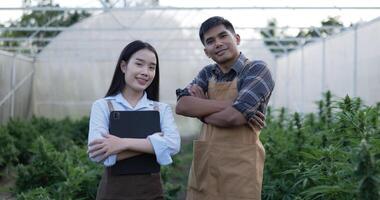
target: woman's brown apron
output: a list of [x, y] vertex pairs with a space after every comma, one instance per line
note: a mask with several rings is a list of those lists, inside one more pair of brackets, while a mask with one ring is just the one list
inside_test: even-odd
[[163, 192], [161, 182], [160, 173], [145, 174], [137, 175], [112, 175], [110, 168], [106, 168], [103, 173], [102, 178], [99, 185], [96, 199], [99, 200], [163, 200]]
[[[209, 124], [203, 124], [202, 130], [198, 140], [194, 140], [193, 161], [190, 171], [186, 200], [260, 200], [261, 196], [265, 151], [259, 138], [260, 130], [250, 125], [245, 125], [228, 128], [217, 127]], [[230, 82], [221, 82], [209, 81], [208, 92], [209, 99], [222, 100], [235, 100], [238, 94], [237, 85], [237, 78]]]
[[[139, 174], [133, 175], [115, 175], [112, 173], [110, 168], [105, 168], [104, 172], [101, 179], [97, 192], [96, 200], [162, 200], [164, 199], [160, 173]], [[114, 108], [110, 100], [107, 101], [108, 107], [110, 112], [114, 110]], [[154, 104], [154, 110], [158, 110], [158, 105]]]

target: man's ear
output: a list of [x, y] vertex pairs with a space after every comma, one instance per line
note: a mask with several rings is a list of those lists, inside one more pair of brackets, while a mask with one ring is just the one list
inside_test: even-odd
[[204, 52], [207, 57], [211, 58], [211, 57], [207, 51], [205, 47], [204, 50]]
[[235, 37], [237, 45], [241, 44], [240, 43], [240, 35], [239, 34], [235, 34]]

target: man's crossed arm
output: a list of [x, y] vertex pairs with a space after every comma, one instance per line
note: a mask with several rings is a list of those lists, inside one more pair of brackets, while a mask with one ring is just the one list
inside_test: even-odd
[[[229, 127], [241, 125], [248, 123], [243, 114], [237, 110], [232, 106], [233, 101], [217, 100], [208, 99], [207, 95], [203, 92], [202, 88], [197, 85], [193, 85], [187, 88], [191, 96], [185, 96], [181, 97], [177, 103], [176, 110], [177, 114], [186, 116], [191, 117], [196, 117], [207, 123], [217, 126], [222, 127]], [[258, 111], [253, 119], [249, 123], [262, 129], [265, 125], [265, 118], [264, 114]]]

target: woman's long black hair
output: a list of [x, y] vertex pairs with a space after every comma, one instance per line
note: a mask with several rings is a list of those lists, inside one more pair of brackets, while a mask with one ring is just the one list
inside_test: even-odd
[[143, 49], [147, 49], [151, 51], [155, 54], [156, 60], [156, 69], [155, 76], [151, 84], [147, 87], [146, 91], [148, 99], [156, 101], [159, 101], [159, 61], [157, 53], [153, 46], [152, 46], [148, 43], [140, 41], [139, 39], [128, 44], [122, 51], [118, 60], [112, 81], [108, 91], [105, 96], [106, 97], [115, 95], [122, 91], [126, 85], [123, 72], [121, 70], [121, 62], [124, 61], [128, 63], [132, 55], [138, 51]]

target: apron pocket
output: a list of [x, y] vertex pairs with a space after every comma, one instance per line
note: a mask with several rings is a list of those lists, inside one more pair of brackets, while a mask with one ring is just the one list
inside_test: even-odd
[[218, 172], [217, 182], [219, 193], [223, 193], [225, 196], [245, 198], [251, 199], [255, 199], [261, 196], [261, 191], [262, 177], [257, 176], [259, 170], [261, 174], [263, 170], [256, 167], [262, 165], [257, 162], [265, 162], [259, 158], [261, 157], [256, 155], [260, 152], [259, 151], [258, 146], [254, 144], [214, 144], [212, 150], [215, 157], [215, 162], [211, 163], [216, 165], [215, 167], [219, 169]]

